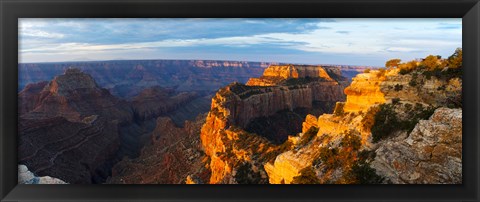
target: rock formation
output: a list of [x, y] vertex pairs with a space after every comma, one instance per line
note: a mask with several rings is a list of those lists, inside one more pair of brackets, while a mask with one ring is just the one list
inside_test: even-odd
[[19, 163], [26, 165], [37, 175], [54, 177], [70, 183], [91, 183], [97, 181], [108, 172], [109, 168], [104, 166], [105, 162], [113, 156], [119, 148], [120, 142], [118, 131], [118, 126], [127, 124], [133, 120], [133, 114], [128, 103], [120, 100], [111, 95], [107, 90], [98, 87], [92, 77], [76, 69], [67, 69], [64, 74], [57, 77], [47, 84], [43, 83], [38, 84], [19, 93], [19, 123], [18, 127], [19, 133]]
[[[333, 114], [324, 114], [318, 117], [308, 115], [303, 125], [302, 133], [296, 136], [292, 136], [288, 139], [293, 149], [279, 154], [274, 161], [265, 164], [265, 170], [269, 177], [269, 182], [277, 184], [284, 183], [401, 183], [432, 184], [445, 183], [454, 184], [462, 182], [461, 150], [462, 140], [462, 108], [449, 109], [444, 106], [461, 106], [461, 77], [427, 77], [428, 73], [421, 69], [405, 74], [399, 74], [398, 68], [389, 70], [372, 70], [367, 73], [359, 74], [354, 78], [350, 86], [345, 89], [346, 101], [337, 103]], [[372, 129], [379, 130], [389, 130], [387, 139], [376, 142], [372, 140]], [[398, 125], [381, 125], [379, 112], [388, 117], [386, 120]], [[429, 111], [436, 108], [437, 108], [431, 117]], [[314, 137], [310, 137], [312, 133], [316, 133]], [[411, 133], [407, 127], [412, 127]], [[424, 85], [414, 85], [418, 83]], [[358, 175], [363, 172], [363, 176]]]
[[380, 89], [380, 85], [385, 78], [385, 76], [381, 72], [373, 71], [370, 73], [363, 73], [358, 75], [352, 79], [352, 83], [345, 89], [345, 93], [347, 96], [347, 100], [344, 106], [343, 110], [346, 112], [355, 112], [364, 110], [368, 109], [371, 105], [376, 104], [380, 104], [385, 102], [385, 96]]
[[[201, 140], [206, 153], [210, 158], [209, 164], [212, 174], [209, 183], [227, 183], [232, 182], [239, 183], [236, 174], [239, 169], [252, 175], [265, 176], [258, 181], [265, 180], [266, 173], [263, 169], [263, 163], [272, 159], [278, 152], [283, 151], [286, 147], [272, 145], [258, 135], [250, 134], [244, 130], [253, 119], [261, 117], [269, 117], [283, 110], [292, 111], [299, 108], [311, 109], [314, 101], [334, 102], [344, 100], [343, 86], [329, 75], [325, 69], [319, 66], [272, 66], [266, 69], [262, 79], [275, 81], [275, 87], [256, 83], [260, 80], [251, 79], [246, 86], [235, 82], [220, 90], [212, 99], [212, 106], [201, 132]], [[338, 78], [344, 78], [339, 75], [334, 75]], [[245, 141], [249, 142], [247, 147]], [[254, 151], [258, 149], [263, 151]]]
[[179, 91], [204, 91], [213, 92], [222, 87], [234, 81], [245, 82], [250, 78], [260, 76], [264, 69], [268, 67], [269, 63], [253, 62], [197, 60], [127, 60], [124, 61], [73, 62], [59, 63], [39, 63], [19, 64], [19, 88], [23, 89], [27, 84], [51, 80], [57, 75], [62, 74], [65, 70], [72, 66], [77, 67], [94, 78], [100, 86], [110, 90], [113, 95], [125, 98], [131, 98], [137, 95], [145, 88], [155, 86], [172, 87]]
[[375, 159], [372, 163], [372, 167], [376, 169], [379, 174], [384, 176], [395, 184], [442, 184], [447, 183], [462, 184], [462, 109], [451, 109], [442, 107], [437, 109], [431, 117], [427, 120], [421, 120], [407, 137], [403, 139], [401, 137], [387, 140], [381, 143], [379, 147], [376, 151], [377, 154]]
[[[34, 89], [27, 89], [19, 93], [19, 109], [20, 115], [27, 119], [50, 118], [59, 116], [73, 122], [84, 122], [86, 118], [97, 115], [111, 118], [121, 123], [126, 123], [131, 121], [132, 117], [132, 113], [127, 103], [118, 99], [113, 96], [105, 89], [99, 88], [93, 78], [77, 69], [67, 69], [64, 74], [56, 77], [39, 91], [39, 88]], [[38, 87], [44, 84], [39, 82]]]
[[[272, 63], [229, 61], [197, 60], [118, 60], [116, 61], [76, 62], [54, 63], [31, 63], [19, 64], [19, 91], [22, 90], [29, 84], [52, 80], [55, 76], [61, 74], [70, 67], [78, 67], [84, 72], [92, 76], [102, 88], [108, 89], [113, 95], [123, 98], [131, 98], [137, 95], [145, 88], [155, 86], [170, 87], [174, 88], [178, 91], [215, 92], [220, 88], [236, 81], [241, 83], [245, 83], [251, 78], [255, 78], [261, 76], [263, 71], [270, 65], [276, 65]], [[342, 74], [350, 78], [361, 72], [368, 67], [363, 67], [340, 65], [333, 66], [342, 71]]]
[[50, 177], [51, 176], [44, 176], [40, 177], [36, 176], [31, 172], [28, 169], [25, 165], [19, 165], [18, 168], [18, 183], [21, 184], [68, 184], [63, 181], [59, 179]]
[[134, 159], [130, 159], [126, 157], [116, 165], [114, 166], [112, 176], [106, 183], [121, 184], [179, 184], [184, 183], [188, 175], [193, 174], [200, 176], [206, 181], [209, 177], [209, 173], [205, 166], [206, 156], [201, 150], [200, 138], [199, 137], [200, 129], [204, 122], [205, 116], [200, 116], [194, 121], [186, 121], [183, 128], [179, 128], [173, 123], [171, 119], [164, 117], [159, 117], [156, 123], [156, 127], [152, 133], [147, 145], [143, 148], [139, 157]]

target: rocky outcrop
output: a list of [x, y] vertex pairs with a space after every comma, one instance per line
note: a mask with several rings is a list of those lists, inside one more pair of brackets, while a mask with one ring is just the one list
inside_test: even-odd
[[64, 75], [55, 77], [55, 79], [50, 82], [46, 87], [45, 85], [45, 89], [55, 95], [63, 96], [67, 96], [77, 91], [84, 89], [94, 89], [98, 88], [98, 87], [94, 80], [90, 75], [84, 73], [79, 69], [75, 68], [65, 69]]
[[[258, 78], [250, 78], [246, 85], [253, 86], [274, 86], [279, 84], [279, 83], [288, 79], [311, 78], [321, 78], [325, 81], [334, 81], [327, 72], [326, 69], [320, 66], [295, 65], [271, 65], [267, 68], [266, 68], [262, 76]], [[337, 72], [338, 75], [341, 75], [341, 72]]]
[[119, 100], [113, 96], [105, 89], [99, 88], [93, 78], [77, 69], [67, 69], [64, 74], [56, 77], [46, 85], [42, 83], [27, 89], [19, 93], [19, 123], [18, 127], [19, 133], [19, 163], [28, 166], [33, 173], [42, 176], [51, 176], [73, 184], [100, 182], [110, 171], [106, 162], [115, 155], [120, 145], [119, 126], [130, 124], [133, 119], [133, 113], [127, 102]]
[[216, 107], [216, 103], [220, 103], [225, 102], [224, 106], [229, 112], [229, 123], [245, 128], [251, 120], [255, 118], [271, 116], [280, 111], [285, 110], [292, 111], [297, 108], [306, 108], [311, 109], [314, 101], [329, 102], [334, 102], [343, 100], [344, 96], [342, 92], [343, 88], [339, 83], [332, 81], [327, 81], [323, 82], [317, 81], [294, 85], [282, 85], [268, 87], [258, 86], [246, 86], [238, 83], [234, 83], [221, 90], [217, 94], [212, 100], [212, 109]]
[[[302, 133], [289, 137], [287, 143], [293, 146], [284, 152], [277, 155], [273, 161], [264, 164], [265, 171], [268, 175], [270, 183], [280, 184], [288, 183], [372, 183], [458, 184], [462, 182], [462, 138], [462, 108], [450, 109], [444, 107], [461, 103], [461, 78], [453, 76], [432, 77], [428, 78], [422, 69], [405, 74], [399, 74], [399, 70], [394, 69], [389, 70], [371, 70], [356, 76], [350, 86], [345, 89], [346, 101], [337, 103], [333, 114], [324, 114], [317, 117], [308, 115], [303, 123]], [[376, 123], [376, 115], [384, 104], [390, 106], [392, 111], [381, 113], [388, 113], [388, 119], [397, 118], [398, 129], [388, 134], [388, 138], [379, 142], [372, 142], [372, 127], [377, 124], [377, 129], [383, 127], [380, 122]], [[429, 109], [438, 108], [428, 120], [418, 120], [418, 114], [428, 114]], [[415, 127], [412, 132], [400, 129], [407, 123]], [[413, 116], [418, 122], [412, 123]], [[319, 129], [312, 132], [312, 128]], [[413, 85], [417, 82], [422, 85]], [[412, 78], [417, 80], [412, 83]]]
[[67, 69], [64, 74], [56, 77], [50, 82], [44, 86], [41, 91], [36, 90], [36, 93], [27, 89], [19, 93], [19, 106], [20, 116], [30, 119], [37, 119], [57, 117], [63, 117], [72, 122], [83, 122], [86, 117], [96, 115], [108, 117], [121, 123], [129, 123], [132, 119], [132, 112], [127, 102], [119, 100], [113, 96], [105, 89], [99, 88], [93, 78], [77, 69]]
[[188, 175], [193, 175], [200, 176], [199, 181], [208, 181], [209, 177], [209, 172], [205, 167], [206, 156], [202, 151], [199, 137], [200, 129], [205, 120], [205, 116], [200, 116], [194, 121], [186, 121], [183, 128], [176, 127], [170, 118], [163, 117], [159, 117], [156, 123], [156, 127], [152, 133], [147, 145], [143, 148], [139, 157], [134, 159], [125, 158], [113, 167], [112, 176], [106, 183], [121, 184], [183, 184]]
[[44, 176], [40, 177], [36, 176], [31, 172], [28, 169], [25, 165], [19, 165], [18, 168], [18, 183], [21, 184], [67, 184], [67, 183], [59, 179], [50, 177], [51, 176]]
[[461, 101], [462, 87], [462, 78], [443, 79], [439, 79], [433, 76], [428, 76], [421, 74], [399, 74], [397, 69], [395, 69], [390, 71], [390, 75], [381, 83], [380, 88], [382, 92], [384, 92], [386, 99], [392, 99], [396, 98], [410, 102], [421, 103], [434, 106], [447, 106], [450, 99], [455, 99], [457, 96]]
[[371, 106], [375, 104], [380, 104], [386, 102], [384, 93], [380, 90], [380, 84], [386, 79], [385, 73], [383, 73], [378, 70], [375, 71], [371, 71], [367, 73], [358, 74], [357, 76], [352, 79], [352, 82], [344, 91], [347, 96], [346, 100], [347, 99], [343, 109], [346, 112], [353, 112], [362, 111], [367, 109]]
[[[300, 175], [301, 170], [307, 167], [307, 166], [311, 166], [313, 161], [318, 157], [320, 153], [319, 149], [320, 145], [311, 144], [310, 146], [306, 147], [299, 150], [292, 150], [282, 153], [277, 156], [273, 162], [269, 162], [264, 165], [265, 170], [268, 175], [270, 184], [291, 184], [294, 178], [295, 177]], [[302, 139], [302, 135], [305, 133], [302, 133], [298, 139]]]
[[381, 142], [379, 147], [376, 151], [376, 157], [371, 166], [377, 170], [375, 171], [395, 184], [462, 184], [462, 110], [458, 109], [438, 108], [428, 120], [421, 120], [407, 137], [391, 139]]
[[40, 93], [45, 87], [48, 83], [47, 81], [43, 81], [41, 82], [29, 84], [18, 94], [18, 113], [20, 114], [24, 114], [28, 112], [32, 111], [41, 103], [41, 99], [43, 99], [42, 94]]

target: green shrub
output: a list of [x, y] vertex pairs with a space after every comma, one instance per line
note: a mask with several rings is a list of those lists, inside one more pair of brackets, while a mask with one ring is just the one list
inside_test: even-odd
[[450, 56], [448, 57], [447, 61], [449, 68], [461, 68], [462, 66], [463, 52], [462, 48], [457, 48], [454, 53]]
[[342, 139], [340, 144], [342, 147], [351, 148], [355, 151], [359, 150], [361, 146], [361, 139], [358, 132], [354, 130], [350, 130]]
[[336, 168], [340, 166], [340, 162], [338, 161], [337, 156], [339, 152], [337, 148], [328, 148], [327, 146], [325, 147], [320, 148], [320, 154], [319, 158], [325, 167], [325, 168], [330, 169]]
[[358, 151], [357, 157], [359, 162], [364, 162], [362, 163], [373, 160], [376, 156], [376, 154], [374, 150], [363, 150], [359, 152]]
[[442, 80], [447, 81], [453, 78], [461, 78], [462, 76], [462, 69], [461, 67], [459, 68], [447, 68], [446, 70], [438, 69], [427, 70], [422, 73], [422, 74], [426, 76], [427, 79], [430, 79], [431, 76], [435, 76], [438, 79]]
[[320, 181], [316, 175], [316, 174], [312, 167], [310, 166], [305, 168], [300, 171], [300, 175], [293, 178], [292, 183], [295, 184], [320, 184]]
[[461, 108], [462, 106], [462, 98], [461, 93], [452, 93], [454, 94], [447, 95], [447, 98], [445, 102], [445, 105], [450, 108]]
[[393, 108], [394, 104], [384, 104], [380, 105], [380, 109], [375, 116], [375, 122], [371, 130], [372, 134], [373, 142], [378, 142], [378, 141], [387, 137], [397, 131], [402, 130], [406, 131], [409, 133], [411, 132], [419, 121], [427, 119], [434, 113], [435, 109], [436, 108], [432, 107], [424, 108], [422, 104], [416, 103], [416, 104], [413, 110], [407, 110], [408, 113], [406, 118], [404, 120], [400, 120], [397, 116]]
[[261, 177], [260, 173], [256, 173], [252, 170], [252, 166], [249, 162], [242, 164], [237, 170], [235, 177], [236, 181], [240, 184], [259, 184], [260, 179], [261, 181]]
[[411, 70], [405, 69], [400, 69], [399, 73], [402, 75], [403, 75], [407, 74], [411, 72]]
[[411, 108], [413, 107], [412, 104], [408, 103], [405, 103], [404, 107], [405, 105], [405, 111], [407, 111], [407, 112], [413, 109]]
[[393, 98], [392, 100], [392, 104], [396, 105], [397, 104], [400, 102], [400, 98]]
[[379, 184], [383, 183], [384, 179], [384, 177], [382, 177], [377, 174], [376, 173], [374, 169], [370, 167], [370, 165], [366, 163], [358, 163], [354, 164], [351, 170], [351, 172], [355, 178], [355, 182], [359, 184]]
[[303, 146], [309, 143], [317, 134], [319, 129], [316, 127], [313, 126], [304, 134], [303, 135], [300, 142], [299, 141], [299, 145]]
[[394, 88], [395, 91], [399, 91], [403, 89], [403, 85], [397, 84], [396, 84]]
[[417, 83], [416, 79], [412, 79], [409, 83], [410, 86], [414, 87], [418, 84]]
[[399, 123], [398, 119], [392, 105], [388, 104], [381, 104], [380, 107], [379, 111], [376, 113], [375, 118], [375, 122], [371, 130], [373, 141], [373, 142], [377, 142], [382, 139], [388, 136], [395, 131], [396, 131]]

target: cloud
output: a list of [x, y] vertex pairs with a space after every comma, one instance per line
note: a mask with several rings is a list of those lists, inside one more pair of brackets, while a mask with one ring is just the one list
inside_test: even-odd
[[[75, 58], [130, 58], [134, 56], [143, 58], [142, 54], [158, 58], [166, 56], [185, 56], [184, 52], [201, 57], [229, 54], [231, 58], [260, 58], [249, 53], [268, 55], [276, 54], [292, 58], [302, 58], [311, 57], [309, 61], [317, 60], [319, 64], [324, 60], [339, 59], [342, 64], [347, 57], [360, 62], [375, 60], [377, 64], [383, 64], [386, 59], [403, 56], [402, 60], [423, 57], [425, 53], [445, 56], [452, 53], [456, 47], [461, 47], [461, 19], [270, 19], [254, 19], [43, 19], [39, 20], [23, 19], [19, 20], [19, 42], [22, 61], [31, 61], [57, 55], [60, 60]], [[442, 30], [441, 26], [452, 26]]]
[[64, 34], [59, 33], [49, 32], [38, 30], [33, 29], [29, 29], [27, 30], [23, 30], [22, 32], [22, 36], [25, 37], [32, 37], [49, 38], [63, 38], [64, 36]]

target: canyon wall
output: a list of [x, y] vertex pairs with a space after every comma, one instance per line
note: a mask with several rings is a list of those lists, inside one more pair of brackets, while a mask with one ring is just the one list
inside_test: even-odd
[[[245, 85], [233, 83], [224, 88], [220, 89], [212, 99], [212, 106], [200, 135], [205, 152], [210, 158], [209, 164], [212, 174], [209, 183], [223, 183], [238, 182], [236, 175], [240, 165], [248, 165], [253, 172], [260, 176], [260, 181], [266, 181], [266, 174], [263, 168], [262, 162], [269, 160], [282, 150], [281, 146], [275, 146], [256, 134], [250, 134], [244, 130], [248, 123], [258, 117], [267, 117], [284, 110], [291, 111], [298, 108], [304, 108], [311, 109], [314, 101], [328, 101], [335, 102], [344, 99], [343, 86], [331, 78], [322, 67], [318, 66], [299, 67], [291, 66], [272, 66], [266, 69], [263, 78], [274, 80], [270, 83], [276, 82], [275, 87], [252, 82], [257, 80], [251, 80]], [[248, 136], [249, 141], [237, 136]], [[300, 80], [300, 79], [312, 76], [312, 79]], [[254, 149], [267, 150], [261, 153]], [[251, 142], [246, 147], [245, 142]], [[241, 142], [235, 144], [236, 140]], [[339, 74], [338, 78], [342, 78]]]
[[130, 98], [135, 96], [145, 88], [154, 86], [171, 87], [178, 91], [199, 91], [213, 92], [226, 85], [234, 81], [245, 82], [250, 78], [260, 76], [264, 69], [271, 63], [253, 62], [229, 61], [195, 60], [126, 60], [124, 61], [105, 61], [83, 62], [47, 63], [33, 63], [19, 64], [19, 90], [23, 89], [26, 85], [43, 81], [50, 81], [57, 75], [61, 74], [67, 69], [71, 67], [75, 67], [92, 76], [100, 86], [109, 90], [113, 95], [124, 98]]

